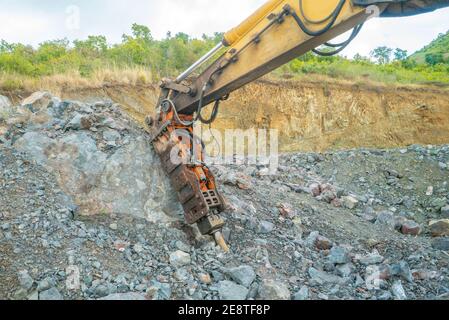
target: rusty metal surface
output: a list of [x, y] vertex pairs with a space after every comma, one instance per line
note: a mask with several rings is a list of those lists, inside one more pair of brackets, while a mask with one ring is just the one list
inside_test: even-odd
[[168, 133], [165, 131], [170, 124], [166, 122], [158, 127], [156, 123], [150, 130], [154, 137], [153, 144], [155, 151], [159, 155], [163, 169], [170, 179], [171, 184], [177, 193], [180, 202], [184, 210], [185, 215], [185, 219], [188, 224], [192, 224], [196, 223], [210, 215], [212, 210], [221, 210], [223, 205], [222, 200], [216, 190], [209, 190], [205, 192], [202, 191], [197, 177], [188, 165], [182, 163], [178, 164], [172, 162], [171, 155], [173, 148], [179, 147], [167, 137]]

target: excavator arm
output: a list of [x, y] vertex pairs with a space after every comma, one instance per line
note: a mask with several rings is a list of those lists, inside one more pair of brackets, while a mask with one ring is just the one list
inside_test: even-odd
[[[357, 36], [365, 22], [372, 17], [396, 17], [420, 14], [449, 6], [449, 0], [269, 0], [242, 23], [225, 34], [222, 41], [175, 80], [164, 79], [161, 84], [161, 94], [158, 102], [156, 117], [147, 117], [154, 148], [161, 158], [165, 170], [169, 176], [183, 206], [187, 223], [197, 224], [202, 234], [210, 234], [226, 250], [228, 249], [220, 231], [224, 223], [220, 215], [224, 207], [224, 201], [218, 192], [213, 174], [205, 163], [204, 144], [193, 133], [193, 124], [199, 120], [205, 123], [211, 123], [217, 115], [219, 103], [235, 90], [251, 82], [301, 55], [313, 50], [316, 54], [329, 55], [339, 53]], [[204, 119], [200, 111], [214, 101], [215, 103], [211, 118]], [[347, 40], [337, 44], [328, 42], [352, 29], [351, 34]], [[208, 62], [210, 63], [199, 76], [192, 78], [193, 72]], [[323, 51], [316, 49], [324, 45], [330, 49]], [[219, 52], [223, 52], [219, 58], [210, 62]]]

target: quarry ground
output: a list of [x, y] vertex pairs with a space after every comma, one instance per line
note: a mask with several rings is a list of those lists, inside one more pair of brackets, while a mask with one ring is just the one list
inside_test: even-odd
[[[147, 135], [135, 120], [143, 112], [148, 98], [141, 98], [138, 110], [136, 100], [120, 105], [91, 93], [87, 103], [59, 99], [45, 93], [38, 93], [23, 102], [2, 105], [0, 125], [0, 299], [13, 299], [323, 299], [449, 299], [449, 145], [444, 145], [448, 101], [437, 97], [428, 104], [430, 109], [426, 128], [403, 125], [408, 116], [404, 101], [403, 118], [393, 114], [389, 130], [399, 132], [401, 122], [402, 132], [434, 132], [434, 146], [411, 144], [413, 135], [407, 135], [406, 141], [396, 140], [390, 149], [362, 148], [323, 152], [291, 152], [282, 154], [278, 172], [271, 176], [264, 165], [237, 164], [212, 166], [227, 204], [223, 215], [226, 220], [225, 235], [231, 247], [231, 253], [222, 253], [209, 238], [200, 236], [195, 228], [184, 224], [181, 210], [152, 150]], [[373, 140], [377, 132], [369, 131]]]

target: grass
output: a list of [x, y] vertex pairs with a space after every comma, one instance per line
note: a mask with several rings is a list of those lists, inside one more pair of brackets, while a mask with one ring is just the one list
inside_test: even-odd
[[38, 77], [32, 77], [16, 74], [0, 74], [0, 90], [5, 91], [26, 91], [28, 92], [42, 90], [51, 90], [65, 88], [81, 89], [88, 88], [100, 88], [106, 85], [140, 85], [153, 84], [159, 79], [153, 76], [151, 71], [143, 67], [135, 66], [125, 68], [124, 67], [105, 67], [94, 70], [89, 77], [82, 76], [76, 69], [65, 73], [56, 74]]

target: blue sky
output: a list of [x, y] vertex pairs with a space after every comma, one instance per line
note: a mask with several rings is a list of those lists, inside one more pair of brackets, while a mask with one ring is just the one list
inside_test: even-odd
[[[216, 31], [226, 31], [241, 21], [267, 0], [260, 0], [135, 0], [130, 1], [120, 0], [0, 0], [0, 38], [12, 42], [20, 42], [35, 45], [45, 40], [65, 38], [76, 39], [98, 34], [106, 35], [110, 43], [119, 42], [123, 33], [128, 33], [133, 22], [148, 25], [156, 38], [164, 37], [168, 30], [174, 33], [181, 31], [199, 37], [202, 33], [211, 34]], [[343, 54], [349, 56], [359, 53], [366, 55], [375, 47], [383, 45], [402, 48], [412, 52], [427, 44], [439, 34], [449, 30], [449, 7], [429, 14], [405, 18], [375, 19], [368, 22], [359, 36]]]

